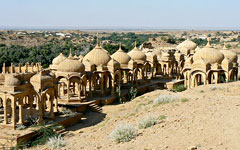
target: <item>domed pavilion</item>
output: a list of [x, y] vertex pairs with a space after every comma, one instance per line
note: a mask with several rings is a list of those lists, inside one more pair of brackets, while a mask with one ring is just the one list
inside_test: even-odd
[[191, 88], [200, 85], [212, 84], [215, 83], [215, 84], [223, 82], [228, 82], [228, 81], [233, 79], [237, 76], [236, 71], [237, 70], [233, 69], [233, 66], [234, 62], [236, 67], [237, 65], [237, 59], [236, 54], [233, 53], [235, 52], [229, 51], [224, 48], [224, 50], [220, 50], [213, 48], [213, 47], [210, 42], [210, 38], [208, 38], [208, 42], [206, 46], [203, 48], [197, 50], [192, 57], [192, 63], [186, 62], [183, 70], [185, 85], [187, 88]]

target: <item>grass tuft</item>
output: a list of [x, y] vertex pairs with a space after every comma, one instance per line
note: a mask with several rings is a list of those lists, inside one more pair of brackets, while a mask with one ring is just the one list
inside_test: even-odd
[[190, 100], [186, 98], [182, 98], [181, 101], [182, 102], [188, 102]]
[[176, 92], [181, 92], [186, 90], [185, 86], [182, 84], [181, 85], [177, 85], [173, 87], [173, 91]]
[[50, 148], [54, 150], [54, 149], [58, 149], [63, 147], [67, 144], [66, 143], [62, 137], [63, 136], [60, 135], [56, 136], [49, 138], [48, 143], [47, 143]]
[[157, 124], [158, 120], [158, 117], [157, 117], [153, 115], [148, 115], [150, 116], [147, 116], [143, 119], [138, 121], [138, 128], [141, 129], [145, 129], [150, 127], [156, 124]]
[[176, 97], [171, 95], [165, 94], [166, 95], [162, 95], [158, 97], [153, 100], [153, 105], [156, 106], [161, 105], [159, 104], [164, 104], [172, 102], [176, 100], [177, 98]]
[[128, 142], [130, 141], [137, 136], [137, 133], [135, 128], [128, 124], [121, 124], [115, 128], [110, 135], [110, 138], [114, 141], [118, 143], [123, 142]]

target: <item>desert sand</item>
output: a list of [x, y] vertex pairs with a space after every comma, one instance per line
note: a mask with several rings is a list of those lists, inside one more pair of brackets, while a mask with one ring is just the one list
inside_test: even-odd
[[[240, 95], [239, 91], [240, 87], [240, 82], [233, 82], [224, 84], [202, 86], [177, 93], [165, 90], [157, 90], [138, 97], [131, 101], [124, 104], [112, 105], [103, 106], [103, 110], [102, 114], [99, 113], [89, 112], [84, 115], [83, 121], [69, 128], [64, 138], [67, 144], [67, 145], [61, 149], [72, 150], [87, 149], [85, 150], [100, 149], [109, 150], [116, 149], [125, 150], [129, 149], [146, 150], [150, 149], [163, 150], [167, 149], [172, 150], [188, 150], [186, 149], [196, 148], [200, 150], [208, 150], [212, 149], [217, 150], [234, 150], [239, 149], [240, 145]], [[138, 136], [129, 142], [123, 143], [116, 143], [109, 138], [109, 135], [115, 127], [122, 123], [127, 123], [137, 128], [137, 122], [148, 115], [164, 115], [166, 118], [150, 128], [137, 130]], [[164, 94], [174, 95], [178, 98], [176, 101], [154, 107], [152, 103], [153, 99]], [[181, 101], [182, 98], [186, 98], [188, 100]], [[44, 150], [49, 148], [40, 148]]]

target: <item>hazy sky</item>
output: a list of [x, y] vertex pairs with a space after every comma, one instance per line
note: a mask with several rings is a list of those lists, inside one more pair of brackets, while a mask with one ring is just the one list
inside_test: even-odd
[[216, 28], [220, 27], [229, 28], [240, 28], [240, 0], [117, 0], [41, 0], [0, 0], [0, 27], [8, 26], [17, 27], [93, 27], [105, 27], [103, 28], [112, 27], [116, 28], [127, 27], [133, 28], [142, 27], [165, 28], [186, 28], [207, 27]]

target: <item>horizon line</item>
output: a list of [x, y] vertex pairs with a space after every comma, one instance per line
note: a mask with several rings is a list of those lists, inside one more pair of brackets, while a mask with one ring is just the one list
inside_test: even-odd
[[108, 26], [110, 27], [104, 26], [78, 26], [80, 27], [76, 26], [0, 26], [0, 30], [59, 30], [77, 30], [92, 31], [96, 30], [101, 31], [107, 30], [109, 31], [113, 30], [122, 31], [134, 31], [143, 30], [147, 31], [166, 30], [177, 30], [181, 31], [190, 30], [200, 30], [198, 31], [207, 30], [214, 31], [225, 30], [229, 31], [230, 30], [235, 31], [239, 31], [240, 29], [240, 27], [200, 27], [202, 26], [196, 27], [144, 27], [138, 26], [140, 27], [128, 26], [124, 27]]

